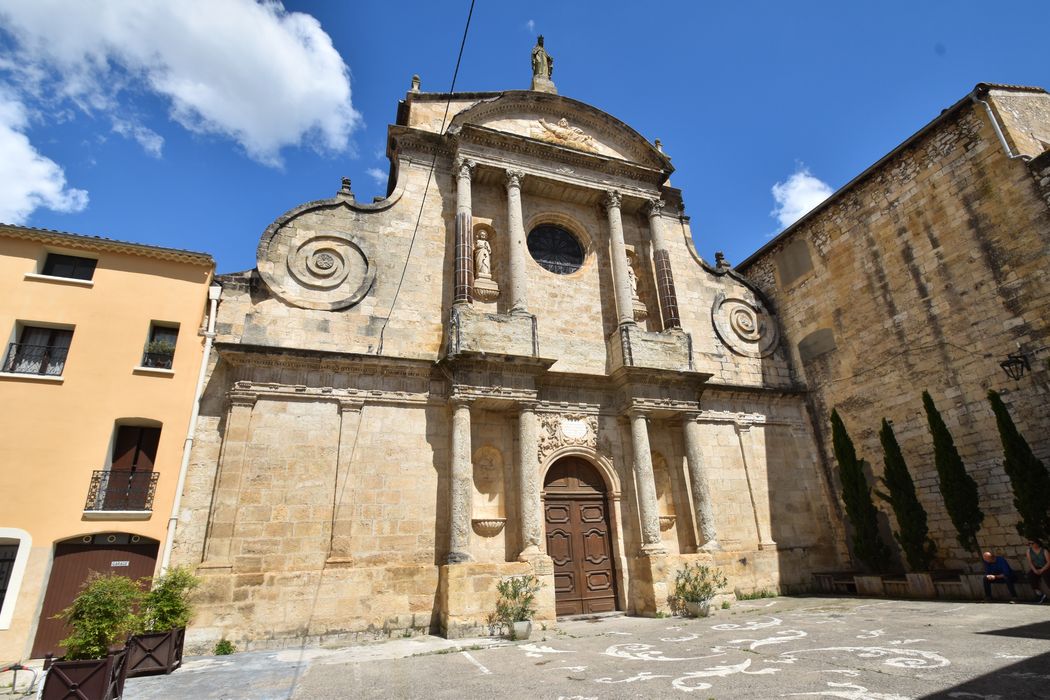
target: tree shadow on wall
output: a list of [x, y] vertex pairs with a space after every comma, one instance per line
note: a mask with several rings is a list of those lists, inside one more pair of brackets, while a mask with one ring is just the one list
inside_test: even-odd
[[[983, 675], [947, 689], [923, 696], [922, 700], [945, 700], [957, 698], [1050, 698], [1050, 655], [1048, 651]], [[1046, 639], [1050, 629], [1050, 623], [1038, 623], [1008, 630], [987, 632], [983, 634], [1003, 634], [1007, 636], [1029, 636], [1025, 634], [1012, 634], [1012, 630], [1024, 630], [1031, 627], [1042, 627], [1041, 636], [1035, 638]]]

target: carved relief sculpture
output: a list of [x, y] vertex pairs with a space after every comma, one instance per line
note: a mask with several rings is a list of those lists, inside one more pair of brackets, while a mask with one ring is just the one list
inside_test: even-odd
[[475, 246], [474, 250], [475, 276], [473, 290], [475, 299], [482, 302], [491, 302], [498, 298], [500, 291], [498, 285], [492, 277], [491, 263], [492, 251], [489, 239], [491, 235], [489, 231], [483, 228], [478, 228], [475, 232]]
[[538, 453], [539, 459], [542, 463], [550, 454], [563, 447], [572, 446], [582, 446], [597, 450], [597, 417], [593, 415], [575, 414], [541, 413], [539, 417], [540, 424]]
[[544, 130], [540, 135], [541, 139], [572, 148], [592, 153], [598, 153], [597, 149], [594, 144], [594, 138], [582, 129], [569, 124], [566, 118], [559, 119], [557, 123], [548, 122], [544, 118], [540, 118], [539, 123]]

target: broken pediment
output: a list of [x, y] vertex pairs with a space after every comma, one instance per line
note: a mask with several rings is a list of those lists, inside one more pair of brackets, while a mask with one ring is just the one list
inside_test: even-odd
[[590, 154], [632, 162], [650, 168], [670, 171], [671, 167], [668, 159], [643, 137], [621, 121], [591, 106], [562, 96], [532, 91], [508, 91], [493, 99], [483, 101], [456, 115], [449, 129], [449, 133], [462, 133], [472, 127], [519, 136]]

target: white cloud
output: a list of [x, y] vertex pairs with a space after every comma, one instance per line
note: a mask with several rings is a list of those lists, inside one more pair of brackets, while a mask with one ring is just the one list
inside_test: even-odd
[[[184, 0], [179, 2], [99, 0], [87, 3], [58, 0], [0, 1], [0, 21], [17, 41], [16, 70], [22, 88], [38, 95], [50, 95], [69, 100], [88, 112], [116, 112], [121, 95], [145, 88], [169, 100], [171, 118], [193, 132], [233, 138], [254, 160], [279, 167], [281, 148], [307, 143], [321, 150], [347, 151], [350, 133], [361, 121], [351, 102], [349, 71], [318, 21], [308, 14], [285, 11], [280, 2], [245, 0]], [[148, 149], [160, 147], [154, 138], [128, 132]]]
[[778, 221], [781, 227], [786, 228], [795, 222], [832, 194], [833, 190], [828, 184], [813, 176], [804, 164], [799, 164], [794, 173], [783, 182], [776, 182], [771, 190], [777, 206], [771, 213]]
[[88, 205], [88, 193], [82, 189], [67, 188], [64, 170], [53, 161], [38, 152], [23, 132], [29, 124], [24, 104], [0, 91], [0, 184], [0, 221], [15, 224], [24, 224], [35, 209], [42, 207], [61, 212], [80, 212]]
[[526, 27], [529, 32], [532, 33], [535, 31], [535, 21], [531, 19], [529, 19], [526, 23]]
[[113, 120], [112, 130], [119, 135], [135, 140], [150, 156], [160, 158], [164, 142], [163, 137], [145, 126], [116, 117]]
[[380, 168], [372, 167], [366, 170], [366, 174], [375, 179], [378, 184], [385, 184], [388, 179], [388, 173]]

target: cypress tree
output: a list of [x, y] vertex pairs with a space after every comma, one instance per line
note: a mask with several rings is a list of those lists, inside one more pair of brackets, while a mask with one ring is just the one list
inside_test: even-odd
[[853, 443], [837, 411], [833, 410], [831, 416], [833, 443], [847, 515], [853, 527], [852, 545], [855, 555], [867, 566], [877, 572], [885, 571], [889, 562], [890, 552], [879, 536], [878, 528], [877, 511], [872, 500], [870, 487], [864, 475], [862, 462], [857, 457]]
[[885, 471], [881, 480], [888, 490], [888, 495], [879, 493], [880, 497], [889, 502], [894, 510], [899, 530], [895, 536], [907, 560], [910, 570], [914, 572], [928, 571], [936, 552], [935, 544], [928, 536], [927, 515], [917, 496], [913, 481], [892, 428], [887, 420], [883, 419], [879, 436], [883, 447]]
[[957, 540], [966, 551], [976, 552], [980, 549], [976, 539], [985, 515], [980, 509], [977, 484], [967, 472], [948, 429], [928, 392], [924, 391], [922, 397], [934, 446], [935, 463], [939, 478], [939, 486], [949, 516], [957, 532]]
[[1004, 469], [1009, 477], [1014, 495], [1014, 506], [1021, 518], [1016, 527], [1019, 534], [1024, 538], [1047, 542], [1050, 535], [1050, 474], [1041, 461], [1037, 459], [1026, 441], [1017, 429], [1005, 405], [997, 392], [990, 390], [987, 396], [995, 414], [1004, 453]]

